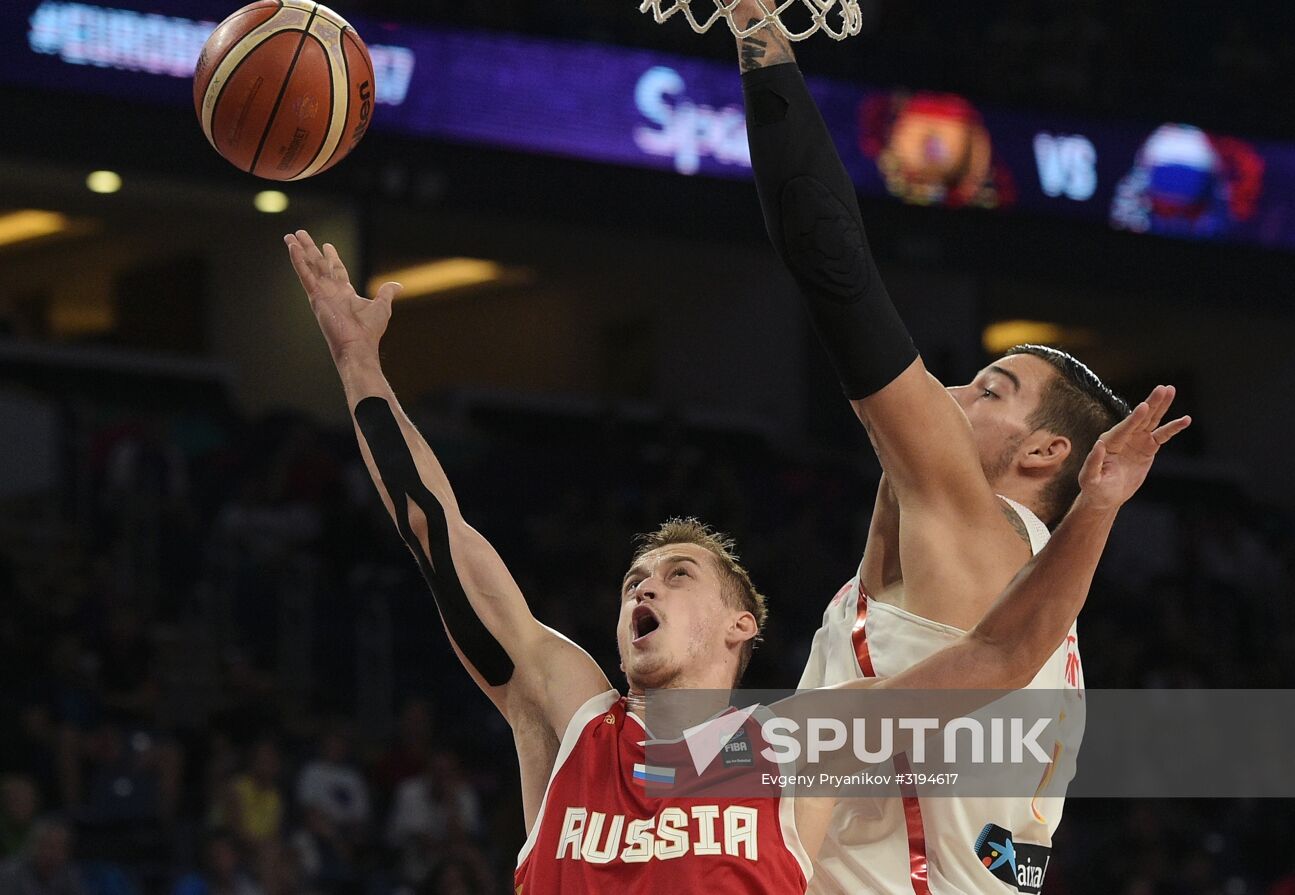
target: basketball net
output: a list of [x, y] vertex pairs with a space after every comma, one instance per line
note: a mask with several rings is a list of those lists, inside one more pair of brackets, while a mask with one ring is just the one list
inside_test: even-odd
[[[704, 33], [722, 18], [736, 37], [743, 39], [771, 22], [791, 41], [800, 41], [819, 31], [838, 41], [858, 34], [861, 29], [861, 14], [857, 0], [754, 0], [765, 15], [754, 23], [744, 27], [734, 21], [733, 15], [742, 0], [641, 0], [640, 12], [651, 12], [656, 23], [661, 23], [680, 13], [696, 33]], [[807, 10], [809, 24], [799, 31], [795, 26], [794, 21], [802, 18]], [[782, 17], [792, 12], [793, 24], [789, 25]]]

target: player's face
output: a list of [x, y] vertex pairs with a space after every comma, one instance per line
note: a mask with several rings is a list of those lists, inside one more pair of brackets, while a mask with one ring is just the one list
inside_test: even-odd
[[949, 388], [950, 392], [968, 417], [983, 469], [988, 480], [992, 484], [1011, 468], [1024, 439], [1034, 430], [1029, 421], [1039, 404], [1044, 388], [1057, 371], [1045, 361], [1032, 355], [1022, 354], [1000, 358], [979, 372], [970, 384]]
[[672, 686], [723, 686], [705, 679], [710, 665], [721, 664], [727, 648], [725, 638], [726, 626], [739, 612], [724, 604], [723, 583], [715, 557], [705, 548], [691, 544], [674, 544], [651, 550], [635, 563], [623, 580], [617, 635], [622, 664], [632, 688], [645, 689]]

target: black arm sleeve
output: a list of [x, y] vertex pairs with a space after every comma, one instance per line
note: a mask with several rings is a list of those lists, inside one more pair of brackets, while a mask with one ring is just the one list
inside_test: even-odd
[[[381, 397], [371, 396], [358, 402], [354, 410], [355, 418], [392, 503], [395, 522], [400, 535], [412, 552], [431, 591], [446, 628], [463, 655], [491, 686], [502, 686], [511, 679], [514, 668], [511, 658], [473, 610], [454, 567], [450, 549], [448, 526], [443, 507], [421, 479], [415, 461], [389, 403]], [[430, 556], [414, 533], [409, 518], [409, 500], [419, 507], [427, 519]]]
[[795, 63], [786, 63], [748, 71], [742, 75], [752, 164], [766, 226], [776, 252], [793, 275], [805, 299], [814, 326], [848, 397], [857, 400], [879, 391], [912, 363], [918, 353], [880, 278], [865, 235], [854, 187], [837, 153], [831, 137]]

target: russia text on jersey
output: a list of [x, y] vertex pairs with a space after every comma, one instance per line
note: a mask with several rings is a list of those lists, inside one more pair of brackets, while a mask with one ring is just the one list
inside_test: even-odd
[[679, 807], [666, 807], [653, 817], [634, 819], [622, 814], [606, 814], [581, 807], [567, 807], [558, 839], [556, 859], [605, 864], [618, 860], [625, 863], [642, 863], [654, 860], [666, 861], [689, 855], [742, 857], [753, 862], [758, 860], [758, 811], [751, 806], [691, 805], [687, 811]]

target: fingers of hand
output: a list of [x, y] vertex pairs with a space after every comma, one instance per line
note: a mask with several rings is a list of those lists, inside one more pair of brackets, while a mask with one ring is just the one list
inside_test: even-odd
[[303, 250], [303, 257], [317, 278], [323, 279], [330, 276], [329, 265], [313, 239], [306, 230], [297, 230], [295, 235]]
[[1178, 434], [1190, 426], [1192, 421], [1190, 416], [1184, 416], [1165, 424], [1154, 430], [1151, 434], [1156, 443], [1162, 446]]
[[1172, 403], [1176, 394], [1176, 389], [1172, 386], [1157, 386], [1152, 392], [1147, 401], [1151, 411], [1143, 426], [1146, 431], [1150, 431], [1158, 426]]
[[330, 274], [340, 279], [349, 281], [349, 276], [345, 267], [335, 247], [330, 243], [326, 243], [323, 248], [323, 257]]
[[1136, 406], [1130, 414], [1105, 434], [1101, 439], [1106, 445], [1106, 449], [1117, 454], [1127, 442], [1133, 433], [1141, 429], [1151, 411], [1148, 403], [1144, 401]]
[[296, 231], [295, 236], [311, 254], [319, 251], [311, 236], [305, 229]]
[[1090, 453], [1081, 472], [1081, 477], [1086, 481], [1095, 481], [1099, 475], [1106, 457], [1107, 449], [1105, 441], [1099, 439], [1095, 444]]
[[1176, 396], [1176, 388], [1171, 386], [1158, 386], [1152, 393], [1147, 402], [1151, 407], [1151, 412], [1141, 427], [1146, 432], [1157, 447], [1166, 443], [1175, 435], [1190, 425], [1190, 417], [1185, 416], [1161, 426], [1162, 419]]
[[310, 295], [318, 287], [317, 279], [306, 260], [303, 247], [292, 236], [284, 238], [288, 248], [290, 260], [303, 286]]
[[1090, 490], [1096, 487], [1103, 481], [1104, 473], [1104, 466], [1107, 460], [1105, 448], [1095, 448], [1089, 456], [1080, 472], [1079, 481], [1081, 488]]
[[389, 303], [395, 299], [403, 290], [403, 285], [395, 281], [387, 282], [381, 285], [376, 295], [374, 296], [375, 300]]

